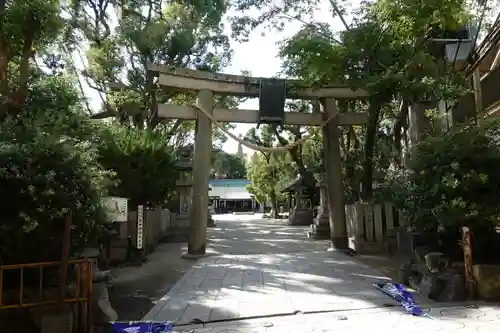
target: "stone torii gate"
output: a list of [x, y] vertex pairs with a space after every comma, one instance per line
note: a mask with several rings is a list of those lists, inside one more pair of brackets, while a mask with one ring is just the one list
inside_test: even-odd
[[[190, 223], [190, 232], [188, 246], [188, 256], [194, 257], [204, 255], [206, 251], [206, 240], [209, 175], [210, 175], [210, 154], [212, 150], [212, 122], [257, 123], [262, 122], [263, 116], [258, 110], [228, 109], [214, 108], [213, 101], [214, 94], [242, 97], [259, 97], [262, 80], [274, 80], [253, 77], [215, 73], [159, 65], [149, 64], [148, 69], [149, 73], [158, 77], [158, 84], [172, 90], [197, 93], [196, 106], [165, 104], [158, 104], [158, 118], [196, 120], [195, 147], [194, 156], [192, 209]], [[319, 100], [322, 106], [323, 112], [311, 113], [285, 112], [281, 120], [283, 124], [293, 125], [324, 126], [323, 130], [328, 200], [330, 216], [330, 236], [333, 248], [348, 248], [346, 227], [338, 126], [347, 125], [365, 125], [369, 121], [366, 113], [338, 114], [336, 99], [363, 99], [369, 95], [366, 91], [339, 84], [334, 84], [314, 89], [300, 81], [286, 80], [286, 98], [309, 100]], [[253, 150], [260, 147], [239, 141]], [[272, 151], [272, 149], [262, 147], [257, 150]], [[238, 137], [227, 133], [232, 138], [238, 141]]]

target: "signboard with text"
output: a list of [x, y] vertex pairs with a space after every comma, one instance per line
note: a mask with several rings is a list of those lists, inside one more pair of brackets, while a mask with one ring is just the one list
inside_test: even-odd
[[137, 249], [143, 249], [143, 235], [144, 229], [143, 231], [144, 223], [144, 207], [141, 205], [139, 205], [137, 211], [137, 240], [136, 245], [137, 243]]
[[105, 197], [102, 199], [104, 205], [108, 211], [108, 216], [111, 222], [126, 222], [128, 219], [128, 199], [120, 197]]

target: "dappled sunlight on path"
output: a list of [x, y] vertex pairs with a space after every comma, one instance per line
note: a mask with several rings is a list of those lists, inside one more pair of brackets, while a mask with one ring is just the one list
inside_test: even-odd
[[249, 215], [228, 215], [215, 215], [214, 219], [216, 223], [216, 228], [210, 228], [208, 232], [208, 245], [210, 253], [223, 254], [240, 254], [291, 253], [313, 251], [319, 251], [328, 249], [329, 245], [329, 241], [317, 241], [311, 240], [306, 237], [306, 233], [310, 228], [306, 226], [289, 226], [286, 219], [262, 219], [261, 214]]
[[197, 333], [285, 333], [289, 332], [354, 333], [378, 332], [393, 333], [494, 333], [500, 332], [500, 308], [481, 303], [479, 306], [443, 304], [425, 310], [431, 315], [433, 319], [413, 316], [405, 314], [398, 308], [379, 308], [373, 309], [351, 310], [333, 313], [317, 313], [302, 315], [281, 316], [266, 318], [246, 319], [228, 322], [219, 322], [202, 325], [196, 325], [180, 326], [173, 330], [177, 333], [184, 332]]
[[216, 228], [209, 229], [209, 251], [214, 254], [199, 261], [183, 277], [151, 310], [144, 319], [153, 320], [172, 320], [179, 324], [186, 324], [196, 322], [213, 322], [230, 320], [279, 316], [330, 311], [341, 311], [382, 308], [396, 305], [392, 300], [373, 287], [373, 283], [389, 280], [370, 267], [358, 262], [341, 252], [327, 251], [329, 245], [328, 241], [316, 241], [307, 239], [305, 234], [307, 227], [288, 226], [285, 220], [275, 220], [263, 219], [255, 215], [215, 216]]
[[185, 324], [197, 319], [203, 322], [232, 319], [324, 311], [343, 311], [357, 309], [367, 309], [395, 305], [393, 301], [373, 287], [373, 283], [388, 280], [369, 267], [354, 261], [343, 253], [322, 251], [287, 254], [237, 255], [225, 255], [209, 257], [196, 264], [168, 294], [158, 302], [145, 318], [155, 320], [171, 320]]

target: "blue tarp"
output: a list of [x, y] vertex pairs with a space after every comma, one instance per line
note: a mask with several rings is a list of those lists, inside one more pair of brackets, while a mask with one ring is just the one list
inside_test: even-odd
[[379, 284], [374, 284], [375, 287], [387, 295], [391, 297], [403, 307], [407, 313], [417, 316], [427, 316], [417, 304], [412, 296], [401, 283], [381, 283]]
[[168, 333], [172, 332], [173, 327], [172, 322], [168, 321], [161, 322], [147, 321], [142, 322], [140, 321], [133, 321], [129, 322], [117, 322], [111, 323], [112, 327], [113, 333]]

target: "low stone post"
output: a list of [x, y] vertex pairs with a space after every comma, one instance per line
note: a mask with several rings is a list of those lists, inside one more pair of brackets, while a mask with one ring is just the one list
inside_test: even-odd
[[[207, 208], [207, 227], [214, 227], [216, 226], [214, 221], [212, 217], [214, 201], [213, 199], [211, 200], [209, 200], [209, 204]], [[210, 201], [212, 201], [211, 205], [210, 202]], [[211, 190], [211, 188], [208, 189]]]
[[324, 174], [322, 174], [319, 182], [320, 192], [320, 203], [317, 216], [314, 220], [314, 223], [310, 225], [311, 231], [309, 232], [309, 236], [316, 239], [329, 239], [330, 235], [329, 213], [328, 200], [327, 188], [325, 179]]

